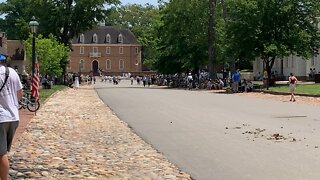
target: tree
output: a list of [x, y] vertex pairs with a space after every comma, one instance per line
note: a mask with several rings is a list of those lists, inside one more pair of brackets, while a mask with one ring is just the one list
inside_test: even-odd
[[276, 58], [281, 58], [291, 54], [307, 58], [317, 53], [320, 46], [320, 41], [319, 30], [316, 25], [316, 17], [319, 17], [319, 1], [315, 0], [235, 0], [230, 1], [229, 12], [230, 17], [227, 30], [230, 44], [229, 48], [233, 50], [234, 57], [241, 59], [248, 59], [253, 60], [260, 57], [263, 61], [268, 74], [269, 79], [271, 74], [271, 70], [274, 64]]
[[215, 40], [215, 35], [216, 29], [215, 31], [216, 25], [216, 0], [209, 0], [209, 6], [208, 31], [208, 52], [209, 58], [208, 63], [209, 71], [211, 79], [214, 79], [216, 74], [214, 65], [215, 53], [215, 46], [214, 48]]
[[158, 44], [159, 58], [157, 62], [157, 68], [164, 73], [174, 73], [184, 71], [194, 71], [195, 74], [201, 66], [202, 67], [207, 63], [208, 51], [207, 31], [208, 27], [208, 1], [198, 0], [191, 0], [187, 3], [183, 0], [173, 0], [169, 3], [162, 6], [161, 13], [161, 22], [158, 31], [158, 35], [159, 39]]
[[[41, 34], [45, 37], [49, 37], [51, 33], [56, 37], [58, 41], [71, 48], [70, 43], [73, 38], [81, 33], [91, 29], [106, 18], [109, 12], [106, 8], [107, 5], [119, 3], [119, 0], [45, 0], [8, 0], [5, 2], [0, 4], [0, 13], [5, 14], [5, 18], [0, 25], [1, 29], [5, 30], [9, 39], [13, 39], [26, 40], [29, 33], [29, 28], [28, 24], [32, 16], [35, 16], [40, 25], [39, 27], [38, 34]], [[65, 74], [65, 69], [68, 62], [61, 58], [60, 64], [63, 69], [63, 74]]]
[[[51, 76], [59, 76], [63, 73], [63, 68], [60, 64], [61, 60], [67, 61], [69, 53], [69, 48], [58, 42], [56, 38], [52, 35], [49, 35], [49, 38], [45, 38], [41, 35], [39, 35], [36, 39], [36, 54], [39, 61], [40, 67], [40, 73], [43, 75], [47, 74]], [[32, 55], [31, 50], [32, 52], [32, 35], [30, 35], [28, 39], [24, 42], [25, 47], [26, 45], [27, 55], [27, 62], [28, 69], [31, 69]]]
[[156, 50], [156, 40], [157, 42], [156, 29], [157, 25], [159, 22], [159, 9], [151, 5], [146, 5], [144, 6], [136, 4], [129, 4], [123, 6], [115, 7], [111, 8], [110, 13], [106, 20], [106, 24], [110, 25], [117, 26], [129, 29], [136, 37], [138, 41], [142, 46], [142, 58], [145, 65], [147, 64], [149, 69], [153, 69], [153, 65], [156, 60], [157, 51]]
[[5, 15], [4, 24], [0, 24], [0, 28], [7, 32], [8, 38], [24, 40], [28, 37], [29, 31], [28, 24], [32, 16], [35, 16], [40, 25], [39, 28], [39, 34], [43, 34], [46, 38], [51, 34], [59, 38], [58, 40], [65, 45], [70, 45], [70, 40], [81, 33], [92, 28], [105, 19], [108, 14], [107, 5], [119, 3], [119, 0], [46, 0], [48, 1], [40, 0], [36, 1], [32, 0], [8, 0], [0, 4], [0, 13]]

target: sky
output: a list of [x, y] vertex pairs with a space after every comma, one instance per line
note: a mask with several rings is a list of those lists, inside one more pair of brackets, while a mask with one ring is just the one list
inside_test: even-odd
[[144, 4], [148, 3], [152, 5], [156, 6], [158, 5], [157, 1], [159, 0], [119, 0], [124, 4], [128, 4], [128, 3], [133, 4], [137, 4], [146, 5]]

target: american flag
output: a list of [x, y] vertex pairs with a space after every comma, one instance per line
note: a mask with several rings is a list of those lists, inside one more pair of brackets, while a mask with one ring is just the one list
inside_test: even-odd
[[39, 100], [40, 95], [39, 94], [39, 86], [40, 82], [39, 75], [39, 64], [37, 58], [34, 66], [34, 72], [32, 80], [32, 86], [31, 93], [32, 97], [34, 97], [36, 101]]

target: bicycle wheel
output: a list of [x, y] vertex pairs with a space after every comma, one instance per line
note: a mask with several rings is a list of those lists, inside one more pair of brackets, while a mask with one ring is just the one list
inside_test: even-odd
[[26, 97], [22, 97], [22, 98], [19, 102], [18, 110], [19, 108], [19, 110], [23, 108], [25, 108], [26, 104], [27, 104], [28, 100]]
[[40, 102], [39, 101], [33, 102], [35, 101], [30, 101], [27, 105], [27, 109], [31, 112], [36, 112], [40, 107]]

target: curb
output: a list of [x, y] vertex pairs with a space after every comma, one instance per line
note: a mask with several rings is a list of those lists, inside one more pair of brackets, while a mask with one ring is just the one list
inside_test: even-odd
[[[279, 95], [289, 95], [292, 93], [284, 92], [277, 92], [265, 90], [253, 90], [253, 92], [260, 92], [268, 94]], [[304, 94], [298, 93], [294, 93], [295, 96], [299, 96], [314, 97], [320, 97], [320, 95]]]

